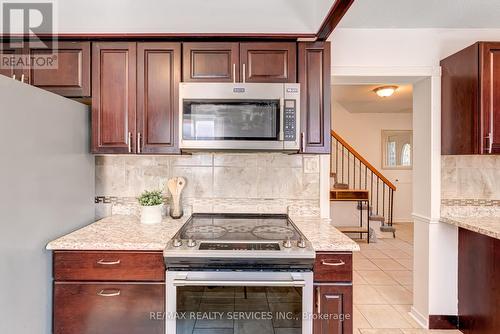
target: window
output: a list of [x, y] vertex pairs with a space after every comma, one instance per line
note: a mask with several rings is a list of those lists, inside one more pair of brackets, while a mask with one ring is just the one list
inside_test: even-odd
[[382, 146], [383, 150], [382, 155], [382, 168], [387, 169], [412, 169], [412, 130], [382, 130]]

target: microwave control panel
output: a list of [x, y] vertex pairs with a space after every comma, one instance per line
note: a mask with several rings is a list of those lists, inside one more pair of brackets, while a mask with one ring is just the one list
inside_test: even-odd
[[290, 100], [286, 99], [288, 100], [284, 100], [284, 141], [295, 141], [296, 139], [296, 100]]

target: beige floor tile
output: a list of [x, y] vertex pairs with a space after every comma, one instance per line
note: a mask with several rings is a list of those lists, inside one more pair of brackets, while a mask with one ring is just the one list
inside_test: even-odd
[[387, 300], [379, 293], [377, 291], [374, 287], [367, 285], [359, 285], [357, 286], [353, 286], [353, 303], [357, 306], [361, 305], [374, 304], [387, 304]]
[[413, 270], [413, 258], [408, 258], [410, 259], [394, 259], [408, 270]]
[[375, 249], [384, 250], [397, 249], [397, 247], [388, 242], [387, 242], [382, 239], [381, 239], [376, 243], [372, 244]]
[[366, 319], [357, 308], [358, 307], [354, 306], [353, 311], [353, 329], [356, 334], [356, 332], [357, 329], [361, 329], [372, 328], [368, 321]]
[[373, 249], [369, 249], [371, 250], [362, 250], [361, 253], [364, 256], [369, 259], [384, 259], [389, 258], [389, 256], [381, 251], [379, 250]]
[[402, 285], [411, 285], [413, 282], [413, 275], [412, 271], [406, 270], [402, 271], [387, 271], [386, 273], [392, 278]]
[[359, 310], [368, 321], [373, 328], [384, 329], [391, 329], [412, 328], [411, 324], [408, 323], [392, 306], [388, 305], [357, 305]]
[[398, 284], [397, 282], [386, 273], [380, 270], [376, 271], [374, 270], [372, 271], [358, 271], [358, 273], [368, 284], [377, 285], [394, 285]]
[[403, 285], [404, 288], [410, 292], [413, 293], [413, 285], [411, 284], [409, 285]]
[[390, 286], [384, 285], [376, 285], [378, 286], [373, 286], [378, 293], [385, 299], [386, 299], [388, 303], [393, 305], [398, 304], [408, 304], [406, 305], [412, 304], [413, 300], [412, 294], [408, 290], [403, 287], [399, 285], [394, 285]]
[[365, 285], [369, 283], [367, 282], [361, 277], [357, 271], [353, 271], [353, 284], [356, 285]]
[[367, 259], [361, 259], [359, 260], [354, 260], [353, 263], [353, 269], [357, 271], [362, 270], [380, 270], [371, 260]]
[[399, 329], [361, 329], [360, 332], [362, 334], [402, 334], [403, 332]]
[[385, 271], [390, 270], [405, 270], [406, 268], [404, 267], [399, 263], [392, 259], [372, 259], [371, 261], [378, 267], [383, 270]]
[[392, 305], [403, 317], [410, 325], [414, 328], [420, 329], [421, 327], [413, 318], [409, 313], [411, 309], [411, 305]]
[[463, 333], [458, 330], [436, 330], [418, 329], [402, 329], [402, 332], [405, 334], [461, 334]]
[[385, 254], [389, 257], [395, 259], [411, 259], [411, 255], [410, 255], [406, 252], [400, 249], [392, 249], [390, 250], [383, 250], [384, 254]]
[[356, 251], [358, 252], [354, 252], [353, 255], [353, 260], [360, 259], [366, 259], [366, 257], [360, 252], [362, 251]]

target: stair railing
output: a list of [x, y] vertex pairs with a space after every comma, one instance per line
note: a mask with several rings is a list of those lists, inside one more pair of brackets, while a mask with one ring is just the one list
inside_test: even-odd
[[[336, 176], [336, 183], [347, 184], [349, 189], [364, 190], [369, 190], [370, 196], [370, 207], [365, 209], [371, 210], [370, 215], [382, 216], [384, 219], [383, 223], [392, 226], [393, 222], [394, 198], [394, 193], [396, 190], [396, 186], [371, 164], [344, 139], [335, 131], [331, 130], [332, 142], [332, 157], [331, 170]], [[360, 210], [364, 210], [361, 206]]]

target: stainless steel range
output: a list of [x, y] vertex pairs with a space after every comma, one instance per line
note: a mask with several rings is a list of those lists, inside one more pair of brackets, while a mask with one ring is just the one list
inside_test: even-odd
[[[200, 315], [200, 310], [207, 310], [207, 305], [218, 305], [219, 310], [232, 310], [237, 313], [239, 302], [245, 305], [255, 303], [260, 306], [250, 309], [244, 321], [246, 326], [253, 321], [256, 328], [268, 328], [268, 332], [259, 329], [260, 334], [272, 333], [280, 328], [300, 328], [303, 334], [312, 333], [313, 277], [312, 270], [315, 256], [315, 252], [310, 243], [287, 215], [267, 214], [194, 214], [167, 245], [164, 254], [167, 271], [167, 314], [172, 315], [181, 312], [189, 314]], [[197, 328], [197, 324], [203, 328], [220, 328], [221, 323], [228, 327], [237, 328], [243, 320], [234, 318], [232, 312], [215, 312], [225, 318], [202, 322], [198, 319], [186, 319], [182, 317], [167, 317], [167, 334], [192, 334]], [[254, 319], [256, 313], [268, 312], [269, 319]]]

